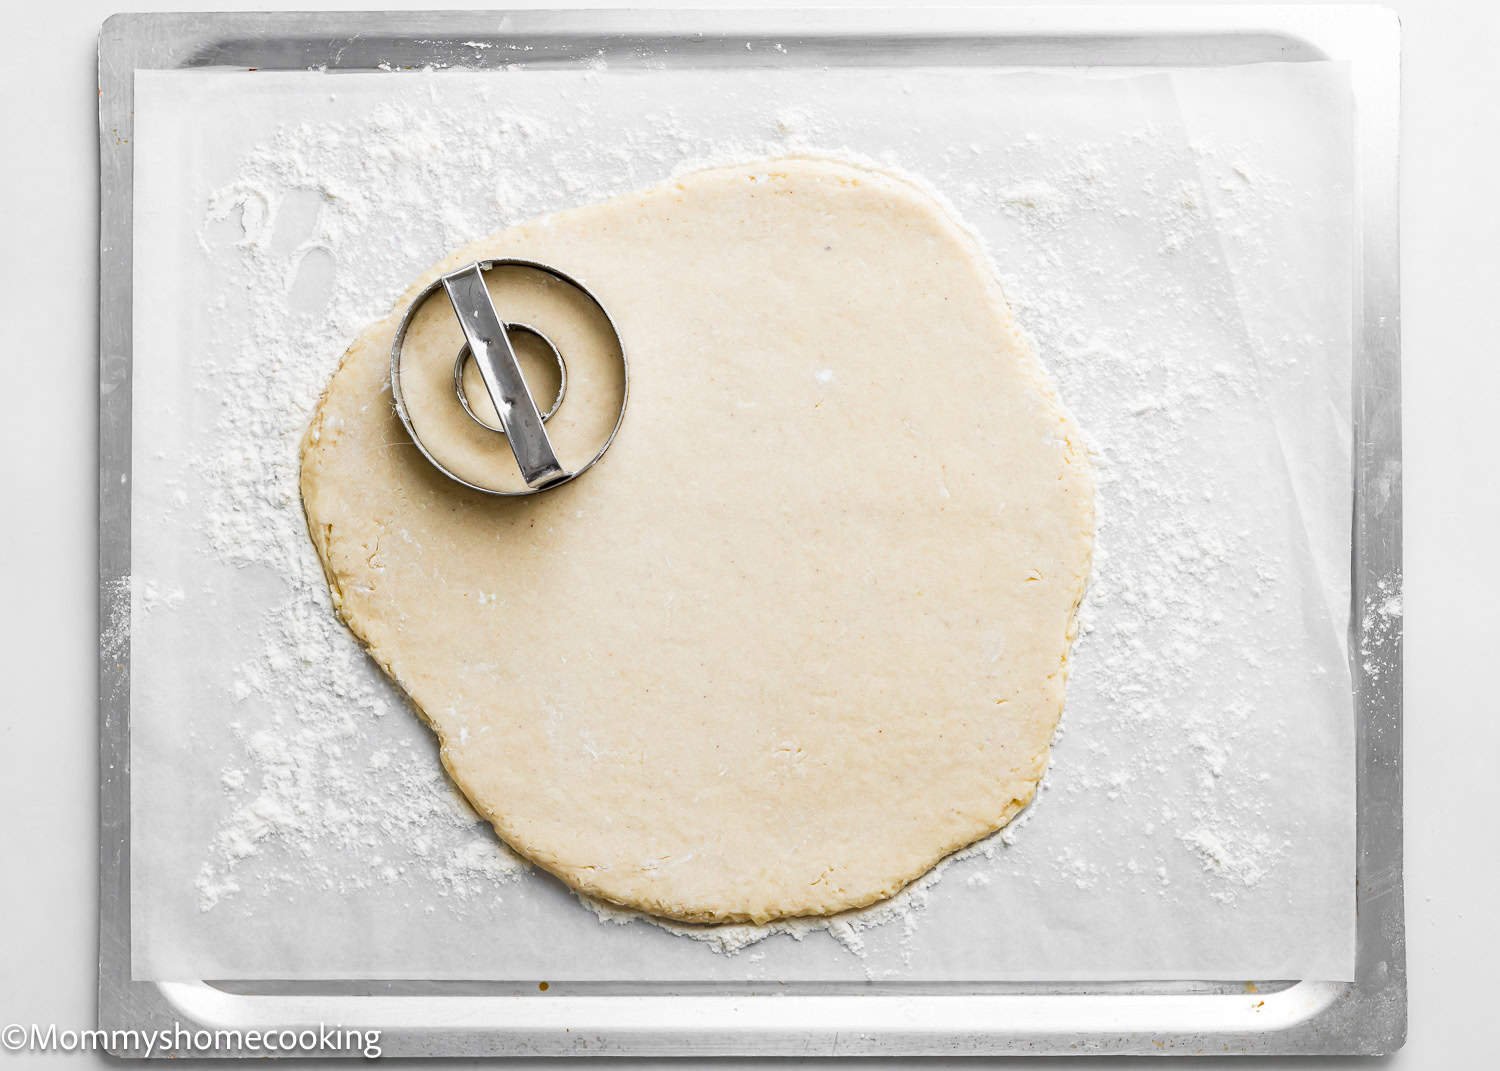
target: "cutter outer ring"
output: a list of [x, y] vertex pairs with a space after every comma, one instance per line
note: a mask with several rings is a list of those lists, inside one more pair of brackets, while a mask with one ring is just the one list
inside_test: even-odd
[[612, 316], [594, 293], [576, 278], [547, 264], [523, 258], [500, 257], [474, 261], [482, 272], [509, 266], [536, 270], [555, 279], [585, 296], [601, 314], [616, 342], [622, 374], [622, 388], [618, 414], [608, 436], [594, 455], [582, 465], [556, 480], [542, 486], [512, 490], [492, 488], [474, 483], [453, 472], [428, 450], [414, 427], [401, 387], [400, 366], [406, 333], [415, 314], [443, 285], [442, 273], [415, 296], [402, 318], [392, 341], [390, 379], [395, 410], [414, 446], [431, 465], [451, 480], [478, 493], [498, 497], [525, 497], [556, 488], [573, 481], [594, 466], [610, 448], [622, 426], [629, 399], [630, 376], [628, 359], [623, 338]]

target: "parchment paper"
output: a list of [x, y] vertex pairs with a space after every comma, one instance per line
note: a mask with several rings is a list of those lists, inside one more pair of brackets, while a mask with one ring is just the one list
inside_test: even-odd
[[[663, 980], [1030, 980], [1351, 978], [1354, 961], [1353, 718], [1347, 665], [1352, 148], [1346, 72], [1335, 64], [1296, 64], [1194, 71], [1000, 73], [978, 69], [580, 70], [358, 74], [186, 72], [137, 75], [133, 519], [132, 670], [132, 932], [136, 978], [439, 978]], [[928, 180], [982, 236], [1017, 310], [1101, 457], [1100, 553], [1051, 774], [1024, 820], [871, 924], [769, 938], [732, 955], [641, 922], [604, 923], [551, 878], [517, 868], [444, 785], [428, 733], [340, 629], [322, 629], [295, 493], [295, 436], [346, 341], [445, 250], [517, 219], [644, 185], [692, 162], [790, 148], [855, 152]], [[381, 166], [389, 212], [359, 211], [361, 154]], [[318, 640], [286, 657], [287, 637]]]

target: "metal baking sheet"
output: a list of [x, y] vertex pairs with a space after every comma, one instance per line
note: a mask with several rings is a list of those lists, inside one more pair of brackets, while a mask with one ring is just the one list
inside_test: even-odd
[[492, 66], [524, 53], [527, 63], [569, 65], [605, 55], [612, 64], [648, 54], [660, 62], [734, 63], [753, 41], [795, 41], [800, 61], [917, 63], [938, 47], [945, 59], [996, 66], [1194, 65], [1336, 59], [1352, 64], [1360, 119], [1364, 314], [1356, 325], [1365, 342], [1356, 355], [1354, 649], [1385, 669], [1376, 681], [1360, 672], [1359, 980], [1353, 987], [1324, 983], [1263, 984], [1252, 998], [1237, 984], [850, 987], [780, 986], [773, 1002], [758, 988], [652, 987], [606, 982], [539, 999], [500, 983], [128, 983], [128, 772], [128, 699], [128, 652], [124, 644], [102, 645], [105, 864], [102, 873], [101, 1017], [105, 1026], [148, 1028], [152, 1022], [192, 1021], [220, 1027], [332, 1022], [383, 1028], [388, 1052], [790, 1053], [930, 1053], [1046, 1051], [1377, 1051], [1398, 1043], [1404, 1017], [1400, 947], [1398, 734], [1399, 636], [1358, 634], [1370, 583], [1399, 569], [1399, 483], [1395, 338], [1394, 313], [1395, 20], [1371, 9], [1239, 10], [1197, 12], [994, 12], [945, 15], [936, 31], [931, 16], [860, 12], [810, 16], [720, 13], [320, 16], [131, 16], [110, 21], [101, 44], [101, 149], [104, 207], [101, 372], [101, 599], [106, 622], [121, 578], [129, 576], [129, 365], [130, 91], [133, 72], [139, 69]]

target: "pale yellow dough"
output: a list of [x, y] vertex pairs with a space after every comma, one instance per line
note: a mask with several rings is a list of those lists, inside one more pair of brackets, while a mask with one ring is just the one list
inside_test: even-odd
[[[1063, 704], [1067, 659], [1092, 547], [1093, 481], [1084, 448], [971, 239], [919, 187], [879, 170], [791, 157], [717, 169], [506, 230], [457, 253], [418, 280], [395, 312], [356, 340], [330, 383], [303, 445], [302, 498], [338, 613], [439, 734], [443, 761], [458, 787], [512, 848], [588, 895], [678, 920], [715, 923], [834, 913], [888, 897], [950, 853], [1001, 827], [1034, 795]], [[439, 271], [493, 255], [547, 261], [585, 280], [615, 316], [631, 360], [630, 406], [619, 439], [602, 462], [577, 482], [535, 497], [497, 501], [444, 480], [415, 451], [392, 411], [388, 351], [400, 310]], [[451, 374], [456, 337], [432, 332], [432, 355]], [[478, 441], [507, 463], [505, 443], [480, 431]], [[450, 433], [470, 436], [455, 403]]]

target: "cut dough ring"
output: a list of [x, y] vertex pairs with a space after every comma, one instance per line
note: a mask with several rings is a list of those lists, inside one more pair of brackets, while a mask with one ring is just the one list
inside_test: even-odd
[[[526, 323], [507, 321], [504, 325], [508, 333], [520, 333], [536, 338], [546, 346], [558, 368], [559, 382], [557, 393], [549, 408], [539, 414], [544, 423], [554, 415], [564, 400], [567, 384], [567, 367], [558, 348], [543, 332]], [[455, 362], [454, 371], [454, 383], [459, 402], [468, 416], [478, 424], [488, 430], [503, 435], [507, 434], [504, 429], [490, 424], [473, 411], [463, 384], [463, 372], [471, 354], [467, 341], [461, 348]]]
[[514, 489], [493, 488], [471, 482], [455, 473], [430, 452], [417, 433], [405, 402], [401, 386], [401, 355], [407, 331], [416, 313], [443, 285], [442, 275], [438, 276], [415, 297], [402, 318], [392, 342], [390, 381], [395, 410], [414, 446], [431, 465], [454, 482], [479, 493], [501, 497], [523, 497], [549, 490], [571, 482], [594, 466], [610, 448], [622, 425], [628, 403], [630, 379], [628, 360], [623, 339], [616, 324], [603, 304], [592, 291], [575, 278], [549, 265], [522, 258], [493, 258], [476, 261], [481, 271], [510, 266], [532, 269], [551, 277], [582, 294], [600, 313], [614, 338], [619, 357], [622, 378], [618, 414], [609, 434], [594, 455], [583, 464], [556, 481], [543, 486]]

